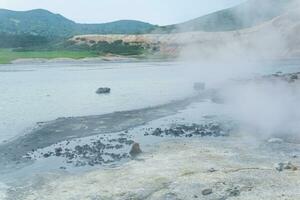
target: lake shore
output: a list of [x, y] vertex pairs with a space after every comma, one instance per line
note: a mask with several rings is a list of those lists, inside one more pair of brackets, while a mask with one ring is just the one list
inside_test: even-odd
[[152, 151], [145, 151], [138, 157], [121, 166], [103, 169], [98, 169], [76, 175], [61, 173], [52, 173], [39, 178], [33, 182], [24, 183], [7, 194], [7, 199], [20, 198], [26, 200], [41, 199], [46, 200], [50, 199], [69, 200], [76, 198], [83, 199], [147, 199], [152, 200], [181, 199], [253, 199], [280, 200], [284, 198], [296, 200], [300, 197], [298, 190], [300, 175], [299, 144], [287, 143], [283, 141], [260, 141], [246, 135], [233, 135], [229, 137], [215, 138], [172, 139], [161, 143]]
[[[15, 171], [2, 176], [1, 180], [11, 179], [5, 183], [13, 183], [8, 186], [0, 184], [0, 197], [6, 200], [17, 199], [33, 200], [38, 199], [55, 199], [70, 200], [76, 198], [89, 200], [94, 199], [147, 199], [151, 200], [180, 199], [256, 199], [279, 200], [285, 198], [294, 200], [300, 198], [298, 190], [300, 174], [300, 147], [299, 142], [289, 140], [286, 135], [258, 137], [257, 133], [249, 131], [244, 132], [226, 113], [225, 105], [216, 90], [205, 89], [196, 96], [167, 104], [150, 108], [120, 112], [97, 116], [60, 118], [56, 120], [44, 123], [40, 123], [36, 130], [5, 145], [0, 147], [2, 163], [6, 163], [9, 170]], [[246, 81], [262, 84], [282, 81], [292, 87], [298, 87], [300, 73], [285, 74], [277, 73]], [[138, 142], [143, 152], [137, 156], [129, 156], [130, 147], [135, 142]]]
[[102, 54], [98, 52], [85, 50], [79, 51], [58, 50], [56, 51], [24, 51], [16, 52], [10, 49], [0, 49], [0, 64], [30, 64], [53, 63], [79, 63], [102, 62], [123, 62], [146, 61], [156, 61], [154, 60], [162, 61], [175, 60], [175, 57], [169, 57], [161, 55], [139, 54], [141, 55], [129, 55], [107, 54]]

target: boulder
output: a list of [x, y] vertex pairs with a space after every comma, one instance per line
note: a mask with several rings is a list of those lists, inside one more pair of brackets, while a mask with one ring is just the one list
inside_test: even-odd
[[102, 88], [97, 88], [99, 89], [95, 92], [98, 94], [106, 94], [110, 93], [111, 89], [107, 87], [100, 87]]
[[133, 157], [134, 157], [140, 154], [141, 152], [142, 154], [142, 151], [140, 147], [139, 143], [134, 143], [131, 148], [130, 152], [128, 153]]

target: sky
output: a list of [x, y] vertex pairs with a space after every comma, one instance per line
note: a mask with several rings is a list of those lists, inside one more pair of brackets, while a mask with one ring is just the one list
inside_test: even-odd
[[0, 8], [3, 8], [13, 10], [29, 10], [39, 8], [47, 9], [52, 12], [61, 14], [70, 19], [80, 23], [100, 23], [113, 21], [123, 19], [130, 19], [139, 20], [159, 25], [164, 25], [177, 23], [186, 21], [212, 12], [233, 6], [246, 0], [0, 0]]

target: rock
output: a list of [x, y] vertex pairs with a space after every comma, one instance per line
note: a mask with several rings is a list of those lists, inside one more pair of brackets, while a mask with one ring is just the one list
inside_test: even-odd
[[207, 171], [211, 173], [218, 171], [216, 169], [212, 168], [211, 168]]
[[282, 139], [278, 138], [272, 138], [268, 140], [268, 143], [283, 143], [284, 141]]
[[95, 92], [98, 94], [107, 94], [111, 92], [111, 89], [107, 87], [102, 87], [104, 88], [97, 88], [99, 89]]
[[277, 171], [281, 172], [285, 170], [290, 170], [294, 171], [298, 170], [298, 168], [290, 162], [286, 162], [284, 163], [278, 163], [275, 167]]
[[55, 155], [57, 156], [61, 156], [62, 154], [63, 149], [60, 147], [59, 148], [55, 148]]
[[290, 77], [291, 81], [292, 79], [293, 81], [298, 79], [298, 75], [296, 74], [292, 74]]
[[235, 197], [239, 196], [241, 192], [240, 191], [238, 188], [235, 188], [229, 191], [229, 196], [234, 197]]
[[201, 82], [194, 83], [194, 87], [193, 85], [194, 90], [198, 91], [202, 91], [205, 90], [205, 83]]
[[51, 154], [50, 153], [46, 153], [42, 155], [44, 156], [42, 157], [47, 158], [51, 156]]
[[206, 196], [212, 194], [213, 193], [212, 189], [205, 189], [202, 191], [202, 195]]
[[140, 147], [139, 143], [134, 143], [132, 146], [131, 150], [130, 150], [129, 154], [134, 157], [140, 154], [141, 152], [142, 154], [142, 151]]
[[278, 163], [275, 168], [276, 170], [281, 172], [282, 171], [284, 170], [284, 163]]

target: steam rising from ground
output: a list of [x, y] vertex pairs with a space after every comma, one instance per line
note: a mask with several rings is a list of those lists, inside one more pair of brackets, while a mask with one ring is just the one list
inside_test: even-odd
[[[266, 67], [263, 61], [270, 60], [274, 62], [282, 58], [290, 58], [298, 55], [300, 48], [298, 36], [300, 32], [300, 10], [298, 6], [300, 1], [297, 0], [290, 3], [284, 13], [271, 21], [266, 22], [255, 27], [238, 31], [234, 31], [213, 33], [206, 33], [210, 36], [198, 43], [188, 44], [181, 51], [182, 59], [187, 60], [192, 60], [194, 64], [198, 66], [199, 80], [202, 80], [209, 84], [213, 83], [215, 87], [219, 87], [226, 104], [228, 105], [234, 118], [242, 123], [244, 131], [251, 133], [263, 138], [270, 136], [278, 135], [283, 136], [287, 135], [300, 138], [300, 111], [298, 107], [300, 100], [300, 86], [299, 82], [291, 83], [281, 80], [265, 81], [249, 81], [248, 83], [234, 82], [224, 84], [227, 79], [239, 79], [253, 76], [256, 72], [260, 72]], [[265, 4], [264, 1], [259, 1], [260, 6], [265, 9], [275, 9], [276, 4]], [[251, 16], [242, 16], [245, 21], [248, 21]]]
[[299, 83], [295, 83], [293, 84], [282, 81], [264, 81], [259, 83], [255, 82], [251, 82], [246, 84], [235, 85], [222, 91], [223, 96], [228, 104], [232, 115], [235, 119], [241, 122], [244, 130], [257, 136], [264, 139], [271, 136], [287, 136], [291, 137], [293, 135], [299, 138], [300, 134], [300, 113], [298, 108], [300, 100], [300, 90]]

